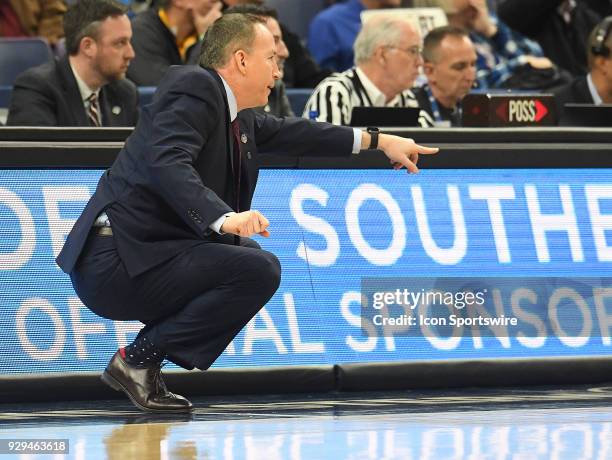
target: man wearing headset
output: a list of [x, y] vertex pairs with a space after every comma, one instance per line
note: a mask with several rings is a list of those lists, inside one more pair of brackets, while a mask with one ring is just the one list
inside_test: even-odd
[[612, 104], [612, 16], [609, 16], [594, 28], [589, 37], [587, 52], [589, 73], [585, 76], [579, 77], [557, 91], [555, 97], [561, 124], [565, 124], [565, 104], [572, 103], [592, 104], [596, 105], [607, 104]]

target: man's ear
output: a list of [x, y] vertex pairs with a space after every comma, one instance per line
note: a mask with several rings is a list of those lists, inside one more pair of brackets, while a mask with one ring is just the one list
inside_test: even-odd
[[243, 75], [247, 74], [246, 73], [247, 65], [247, 55], [245, 51], [243, 50], [238, 50], [234, 53], [233, 57], [239, 72]]
[[423, 69], [423, 71], [426, 77], [430, 78], [434, 74], [435, 68], [434, 64], [430, 62], [424, 62], [422, 67]]
[[79, 51], [83, 54], [88, 57], [92, 57], [96, 50], [97, 44], [93, 38], [88, 36], [86, 36], [81, 39], [79, 46]]
[[374, 60], [377, 64], [381, 65], [385, 63], [387, 58], [386, 53], [387, 55], [387, 48], [384, 46], [377, 46], [373, 54]]

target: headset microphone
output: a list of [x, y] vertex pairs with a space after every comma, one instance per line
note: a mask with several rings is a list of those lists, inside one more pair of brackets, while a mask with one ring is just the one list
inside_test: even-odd
[[610, 34], [612, 27], [612, 16], [608, 16], [602, 21], [598, 27], [594, 38], [594, 42], [591, 47], [591, 51], [593, 55], [597, 55], [606, 57], [610, 56], [610, 48], [606, 44], [606, 40]]

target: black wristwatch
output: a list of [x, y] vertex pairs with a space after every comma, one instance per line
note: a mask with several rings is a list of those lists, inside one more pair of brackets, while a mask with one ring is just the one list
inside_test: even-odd
[[368, 127], [366, 131], [370, 134], [371, 138], [370, 144], [368, 148], [369, 150], [373, 150], [377, 149], [378, 145], [378, 140], [380, 132], [379, 128], [373, 127]]

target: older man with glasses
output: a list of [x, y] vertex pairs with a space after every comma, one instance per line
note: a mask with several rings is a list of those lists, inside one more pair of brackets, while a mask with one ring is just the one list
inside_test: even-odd
[[[418, 107], [418, 102], [410, 89], [419, 73], [419, 68], [423, 63], [421, 55], [421, 39], [419, 34], [407, 21], [390, 16], [381, 16], [367, 22], [358, 35], [354, 45], [356, 66], [344, 72], [333, 74], [318, 85], [307, 102], [303, 115], [304, 117], [328, 122], [339, 125], [350, 125], [353, 107]], [[423, 110], [419, 117], [419, 124], [424, 127], [433, 126], [433, 119]]]

